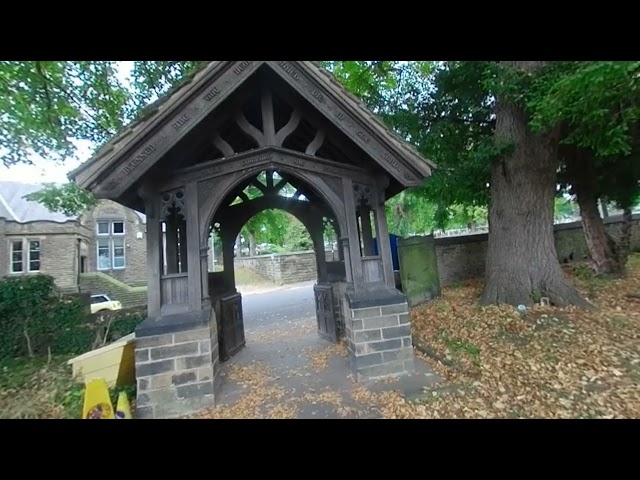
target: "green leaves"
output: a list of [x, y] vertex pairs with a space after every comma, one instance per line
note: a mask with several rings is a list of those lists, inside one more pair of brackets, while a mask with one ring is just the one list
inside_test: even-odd
[[51, 61], [29, 62], [1, 61], [0, 66], [0, 111], [4, 112], [0, 120], [0, 155], [5, 166], [17, 163], [30, 163], [29, 155], [36, 154], [54, 161], [63, 161], [75, 155], [75, 147], [70, 140], [89, 140], [95, 142], [103, 142], [123, 126], [125, 107], [129, 94], [117, 77], [116, 62], [57, 62]]
[[600, 61], [589, 62], [559, 62], [541, 77], [528, 102], [528, 107], [532, 113], [531, 127], [539, 131], [560, 123], [567, 123], [568, 133], [562, 142], [593, 150], [597, 156], [626, 155], [631, 151], [631, 143], [630, 128], [640, 119], [638, 88], [640, 84], [640, 62]]
[[63, 213], [68, 216], [76, 216], [97, 204], [97, 199], [89, 192], [79, 187], [76, 183], [71, 182], [58, 187], [54, 184], [45, 184], [43, 189], [24, 196], [27, 200], [36, 201], [47, 207], [50, 211]]

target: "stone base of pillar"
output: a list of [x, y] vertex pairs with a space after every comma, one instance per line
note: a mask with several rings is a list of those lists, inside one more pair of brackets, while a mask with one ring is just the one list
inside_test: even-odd
[[346, 334], [350, 367], [357, 381], [385, 378], [410, 374], [415, 372], [415, 360], [411, 335], [410, 315], [406, 297], [400, 291], [381, 285], [364, 289], [358, 289], [354, 292], [346, 292], [345, 299]]
[[201, 312], [170, 315], [154, 318], [149, 318], [140, 324], [136, 330], [135, 363], [137, 391], [135, 418], [173, 418], [192, 414], [207, 408], [214, 408], [219, 386], [218, 376], [219, 364], [217, 329], [213, 309]]

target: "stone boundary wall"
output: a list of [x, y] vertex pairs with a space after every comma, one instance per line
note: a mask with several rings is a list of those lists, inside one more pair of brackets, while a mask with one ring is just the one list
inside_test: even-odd
[[[452, 237], [441, 237], [435, 239], [438, 267], [441, 285], [445, 286], [469, 279], [484, 276], [488, 234], [484, 233]], [[588, 250], [580, 221], [570, 223], [558, 224], [554, 226], [556, 248], [559, 260], [563, 263], [582, 260], [588, 257]], [[617, 240], [621, 232], [622, 220], [621, 216], [613, 216], [604, 219], [607, 230], [612, 237]], [[634, 214], [633, 219], [631, 246], [632, 251], [640, 251], [640, 214]]]
[[[234, 262], [235, 268], [245, 268], [253, 271], [271, 280], [274, 284], [280, 285], [315, 280], [317, 279], [317, 272], [315, 251], [304, 251], [284, 254], [271, 254], [248, 257], [235, 257]], [[338, 260], [339, 256], [338, 251], [325, 251], [326, 261]]]

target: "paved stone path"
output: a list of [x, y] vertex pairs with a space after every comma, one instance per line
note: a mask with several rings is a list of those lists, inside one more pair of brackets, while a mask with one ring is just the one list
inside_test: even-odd
[[354, 382], [348, 367], [346, 348], [343, 344], [335, 345], [320, 338], [316, 332], [316, 321], [314, 316], [309, 316], [309, 308], [300, 308], [302, 315], [291, 319], [291, 314], [277, 322], [272, 318], [263, 322], [251, 317], [245, 322], [247, 346], [222, 366], [220, 404], [207, 415], [216, 418], [298, 418], [302, 419], [363, 418], [381, 418], [380, 406], [375, 400], [375, 394], [388, 390], [400, 390], [408, 397], [424, 393], [425, 389], [441, 379], [425, 364], [417, 358], [418, 374], [398, 380], [358, 383]]

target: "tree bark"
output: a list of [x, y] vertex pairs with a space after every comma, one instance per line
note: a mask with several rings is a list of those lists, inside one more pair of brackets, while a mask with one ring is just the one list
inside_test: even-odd
[[242, 238], [240, 234], [236, 237], [236, 256], [241, 257], [243, 256], [242, 247]]
[[621, 274], [624, 269], [624, 264], [620, 262], [616, 251], [615, 242], [608, 234], [598, 208], [598, 201], [600, 194], [598, 187], [595, 166], [595, 159], [591, 153], [576, 147], [570, 147], [564, 156], [566, 165], [567, 176], [580, 208], [581, 220], [587, 246], [597, 274]]
[[[492, 304], [531, 305], [541, 297], [548, 297], [551, 303], [558, 306], [577, 305], [586, 308], [591, 306], [575, 289], [566, 278], [558, 260], [554, 242], [553, 221], [554, 196], [556, 183], [558, 132], [535, 135], [528, 129], [528, 117], [521, 107], [507, 100], [497, 98], [495, 135], [498, 142], [509, 142], [514, 144], [514, 150], [495, 162], [492, 169], [488, 243], [486, 262], [485, 286], [481, 300], [482, 304]], [[543, 66], [542, 62], [502, 62], [505, 67], [533, 71]]]
[[249, 240], [249, 255], [252, 256], [256, 256], [256, 240], [255, 233], [251, 231], [248, 232]]

